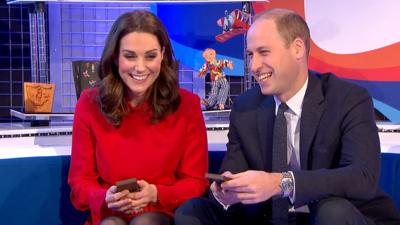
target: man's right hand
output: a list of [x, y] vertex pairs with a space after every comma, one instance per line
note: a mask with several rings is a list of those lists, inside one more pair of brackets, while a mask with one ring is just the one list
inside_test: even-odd
[[[237, 199], [236, 194], [237, 193], [226, 191], [219, 186], [216, 182], [213, 182], [210, 188], [214, 196], [223, 206], [227, 207], [236, 203], [241, 202]], [[227, 171], [222, 174], [223, 176], [227, 176], [232, 175], [231, 172]]]

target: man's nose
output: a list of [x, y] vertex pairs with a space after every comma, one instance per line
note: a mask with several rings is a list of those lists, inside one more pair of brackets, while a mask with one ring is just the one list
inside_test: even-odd
[[259, 57], [255, 55], [254, 54], [250, 61], [250, 70], [253, 74], [257, 73], [257, 72], [259, 69], [261, 65], [261, 62], [260, 57]]

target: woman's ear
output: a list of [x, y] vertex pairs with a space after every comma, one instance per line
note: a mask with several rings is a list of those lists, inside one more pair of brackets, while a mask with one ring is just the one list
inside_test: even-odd
[[165, 52], [165, 47], [163, 47], [161, 51], [161, 60], [163, 60]]

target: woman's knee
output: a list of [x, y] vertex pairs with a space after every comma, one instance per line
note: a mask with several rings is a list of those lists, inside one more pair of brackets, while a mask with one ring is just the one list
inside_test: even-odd
[[128, 225], [125, 222], [125, 221], [118, 217], [112, 216], [113, 217], [108, 217], [101, 221], [100, 225]]
[[168, 216], [162, 213], [156, 212], [147, 212], [149, 213], [144, 213], [132, 219], [129, 225], [171, 225], [172, 223], [172, 219]]

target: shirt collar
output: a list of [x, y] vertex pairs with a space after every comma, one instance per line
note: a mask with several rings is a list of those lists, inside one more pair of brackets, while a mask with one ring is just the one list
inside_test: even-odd
[[[307, 78], [301, 89], [291, 98], [286, 102], [286, 103], [290, 110], [296, 114], [298, 116], [302, 115], [301, 114], [302, 109], [302, 105], [307, 87], [308, 83], [308, 76]], [[281, 102], [276, 96], [274, 96], [275, 104], [275, 116], [277, 113], [278, 109]]]

